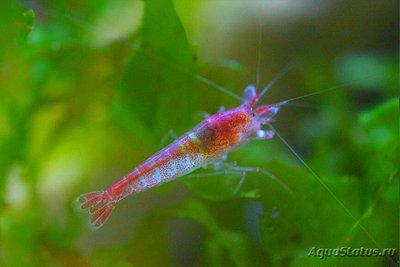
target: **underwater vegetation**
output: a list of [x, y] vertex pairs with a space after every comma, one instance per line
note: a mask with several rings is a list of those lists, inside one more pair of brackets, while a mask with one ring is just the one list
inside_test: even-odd
[[[274, 1], [187, 1], [183, 0], [69, 1], [0, 1], [0, 266], [394, 266], [398, 265], [399, 225], [399, 151], [398, 2], [364, 0], [342, 1]], [[239, 96], [249, 83], [263, 89], [291, 61], [295, 66], [270, 89], [259, 102], [269, 104], [312, 93], [321, 92], [283, 107], [273, 122], [274, 128], [305, 162], [306, 167], [276, 135], [272, 140], [253, 141], [228, 155], [228, 162], [265, 169], [280, 179], [290, 190], [260, 173], [249, 173], [240, 190], [235, 192], [241, 176], [229, 174], [202, 176], [211, 170], [196, 170], [197, 177], [188, 175], [123, 200], [103, 227], [93, 233], [87, 226], [87, 215], [75, 212], [73, 203], [80, 194], [105, 188], [123, 176], [174, 139], [165, 135], [171, 130], [180, 135], [202, 121], [204, 113], [215, 114], [221, 105], [229, 109], [240, 104], [234, 97], [215, 88], [214, 83]], [[375, 248], [379, 250], [391, 249], [386, 256], [354, 255]], [[335, 256], [329, 248], [346, 250], [347, 256]]]

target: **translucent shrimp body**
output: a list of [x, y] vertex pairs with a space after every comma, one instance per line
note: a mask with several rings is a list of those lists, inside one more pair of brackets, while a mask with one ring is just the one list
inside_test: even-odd
[[279, 106], [285, 104], [285, 102], [254, 108], [258, 101], [258, 95], [254, 87], [250, 85], [244, 91], [242, 104], [238, 107], [217, 113], [207, 118], [141, 164], [124, 177], [104, 190], [95, 192], [89, 192], [78, 197], [77, 201], [80, 209], [88, 209], [91, 216], [90, 221], [90, 226], [95, 229], [101, 227], [109, 217], [117, 202], [132, 194], [138, 193], [194, 171], [199, 168], [204, 167], [215, 162], [240, 145], [246, 143], [251, 139], [268, 139], [273, 137], [273, 130], [266, 131], [261, 129], [263, 125], [268, 124], [270, 120], [279, 110]]

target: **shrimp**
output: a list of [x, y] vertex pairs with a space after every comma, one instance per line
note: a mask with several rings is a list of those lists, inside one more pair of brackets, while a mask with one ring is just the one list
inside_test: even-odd
[[[98, 229], [107, 221], [118, 202], [130, 195], [138, 193], [172, 180], [201, 168], [212, 166], [214, 170], [220, 170], [221, 166], [232, 173], [239, 173], [243, 176], [234, 192], [237, 192], [243, 182], [244, 174], [249, 171], [258, 171], [275, 178], [270, 174], [258, 168], [231, 166], [223, 163], [227, 154], [239, 146], [247, 143], [252, 139], [261, 140], [270, 139], [276, 136], [284, 143], [295, 156], [343, 209], [360, 229], [379, 247], [376, 241], [361, 223], [361, 219], [356, 218], [343, 203], [289, 144], [271, 125], [272, 118], [276, 115], [281, 107], [292, 101], [344, 87], [344, 84], [269, 105], [255, 106], [277, 78], [278, 79], [283, 75], [279, 75], [259, 93], [252, 85], [246, 87], [242, 97], [199, 75], [190, 72], [156, 54], [149, 53], [144, 50], [136, 50], [182, 73], [190, 76], [216, 89], [241, 101], [241, 106], [225, 111], [221, 111], [216, 114], [205, 119], [196, 126], [141, 164], [124, 177], [104, 190], [83, 194], [77, 198], [77, 204], [80, 209], [87, 210], [91, 216], [89, 223], [93, 229]], [[258, 89], [259, 83], [261, 35], [260, 30], [258, 53], [258, 60], [256, 85]], [[79, 20], [74, 19], [75, 23], [82, 24]], [[269, 130], [264, 130], [262, 126], [268, 126]], [[127, 47], [132, 47], [129, 43]]]
[[[227, 154], [239, 146], [247, 143], [252, 139], [262, 140], [274, 138], [274, 130], [264, 130], [261, 126], [269, 124], [271, 120], [278, 112], [281, 106], [287, 103], [286, 101], [255, 107], [261, 96], [252, 84], [244, 89], [241, 105], [225, 111], [221, 111], [208, 117], [193, 128], [178, 138], [173, 142], [149, 158], [124, 177], [104, 190], [82, 194], [77, 199], [78, 208], [82, 210], [88, 210], [91, 216], [90, 223], [91, 228], [98, 229], [106, 222], [118, 202], [130, 195], [138, 193], [167, 182], [201, 168], [220, 161], [225, 158]], [[235, 170], [244, 172], [255, 170], [251, 168], [243, 169], [236, 167]]]

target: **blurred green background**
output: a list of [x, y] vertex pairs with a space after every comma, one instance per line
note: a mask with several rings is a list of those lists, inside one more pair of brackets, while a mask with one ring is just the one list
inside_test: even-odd
[[[314, 257], [308, 255], [311, 248], [363, 247], [368, 248], [399, 248], [399, 207], [398, 24], [398, 1], [378, 1], [368, 0], [334, 1], [292, 0], [276, 1], [178, 0], [56, 1], [0, 1], [0, 266], [394, 266], [399, 257]], [[235, 99], [196, 79], [198, 74], [238, 94], [250, 83], [256, 83], [257, 63], [260, 59], [260, 88], [269, 81], [290, 62], [296, 62], [295, 67], [267, 93], [261, 102], [270, 103], [338, 86], [335, 90], [304, 99], [282, 109], [274, 124], [277, 129], [359, 221], [352, 219], [345, 210], [278, 139], [252, 142], [229, 155], [229, 161], [237, 161], [239, 165], [260, 167], [273, 173], [292, 189], [293, 195], [273, 180], [256, 173], [249, 174], [239, 194], [232, 194], [240, 177], [229, 175], [205, 177], [185, 177], [121, 201], [104, 227], [93, 233], [86, 226], [86, 216], [74, 211], [72, 203], [82, 193], [101, 189], [123, 176], [161, 147], [161, 140], [170, 129], [180, 135], [202, 120], [202, 112], [215, 113], [221, 105], [230, 108], [239, 104]]]

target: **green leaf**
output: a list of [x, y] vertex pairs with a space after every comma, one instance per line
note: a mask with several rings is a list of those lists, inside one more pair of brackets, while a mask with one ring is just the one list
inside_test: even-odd
[[224, 252], [226, 251], [231, 261], [238, 266], [249, 266], [251, 262], [248, 257], [249, 253], [249, 249], [248, 239], [243, 234], [225, 229], [221, 226], [219, 226], [205, 205], [198, 201], [187, 201], [177, 212], [178, 216], [191, 219], [203, 225], [208, 230], [211, 235], [207, 245], [211, 263], [212, 266], [218, 266], [222, 262], [227, 263], [226, 259], [223, 259]]
[[141, 49], [135, 51], [126, 66], [120, 89], [120, 99], [127, 109], [138, 116], [151, 131], [159, 138], [169, 130], [173, 130], [178, 133], [186, 131], [192, 120], [193, 114], [196, 110], [195, 106], [196, 100], [194, 90], [193, 76], [195, 75], [195, 65], [192, 52], [186, 37], [186, 34], [170, 0], [147, 0], [145, 4], [144, 16], [139, 36]]
[[363, 134], [360, 139], [360, 155], [363, 159], [365, 163], [363, 166], [364, 176], [369, 179], [370, 186], [372, 190], [388, 179], [393, 179], [390, 177], [398, 176], [399, 168], [399, 144], [398, 139], [399, 135], [398, 128], [398, 99], [392, 99], [364, 113], [359, 117], [359, 121]]

